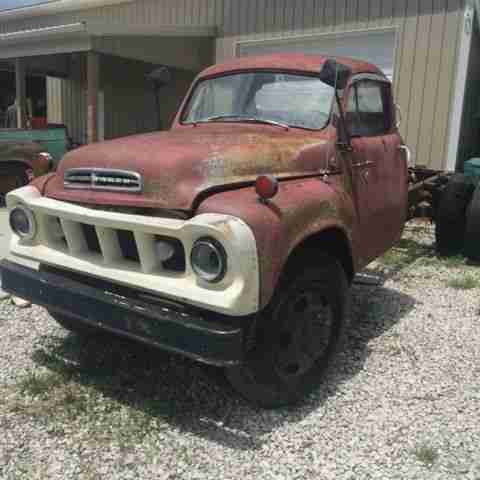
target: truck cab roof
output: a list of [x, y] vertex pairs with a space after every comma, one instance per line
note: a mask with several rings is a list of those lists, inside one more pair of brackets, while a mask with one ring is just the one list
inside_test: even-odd
[[361, 73], [369, 73], [384, 76], [383, 72], [376, 66], [368, 62], [360, 61], [345, 57], [333, 57], [318, 55], [312, 55], [292, 53], [281, 53], [239, 58], [231, 61], [210, 67], [205, 70], [200, 74], [199, 78], [213, 76], [236, 71], [256, 70], [260, 69], [265, 70], [289, 70], [299, 72], [312, 73], [319, 72], [327, 60], [333, 58], [340, 64], [349, 67], [353, 75]]

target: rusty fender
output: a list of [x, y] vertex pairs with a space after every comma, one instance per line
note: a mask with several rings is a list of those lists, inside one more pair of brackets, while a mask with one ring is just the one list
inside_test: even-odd
[[340, 178], [334, 179], [328, 184], [318, 177], [306, 179], [281, 182], [278, 194], [270, 201], [263, 203], [258, 199], [253, 187], [218, 193], [206, 199], [199, 207], [196, 214], [209, 213], [222, 213], [240, 218], [249, 225], [254, 233], [257, 245], [260, 273], [260, 307], [265, 307], [271, 299], [280, 275], [291, 252], [306, 239], [314, 234], [334, 228], [339, 230], [345, 235], [350, 245], [355, 218], [353, 206], [350, 196], [345, 193]]

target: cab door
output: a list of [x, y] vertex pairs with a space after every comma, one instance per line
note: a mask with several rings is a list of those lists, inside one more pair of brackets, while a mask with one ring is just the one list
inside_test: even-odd
[[407, 165], [400, 148], [402, 142], [394, 121], [394, 108], [391, 93], [391, 83], [381, 77], [373, 75], [361, 75], [353, 78], [347, 93], [345, 118], [350, 135], [352, 149], [351, 162], [355, 202], [360, 222], [359, 243], [364, 261], [372, 260], [386, 251], [400, 238], [405, 220], [408, 191], [407, 180]]

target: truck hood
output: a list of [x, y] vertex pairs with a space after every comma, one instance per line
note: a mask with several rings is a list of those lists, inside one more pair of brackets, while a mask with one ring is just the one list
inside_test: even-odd
[[[261, 174], [275, 174], [279, 179], [314, 174], [325, 169], [327, 164], [329, 139], [331, 135], [328, 130], [319, 133], [294, 130], [287, 131], [272, 127], [216, 124], [178, 128], [170, 131], [132, 136], [86, 146], [68, 153], [60, 163], [56, 177], [46, 184], [45, 195], [55, 199], [91, 204], [191, 210], [198, 195], [213, 189], [220, 189], [251, 183]], [[64, 173], [71, 168], [102, 168], [136, 171], [143, 177], [143, 190], [139, 194], [92, 190], [88, 188], [71, 190], [63, 186]]]

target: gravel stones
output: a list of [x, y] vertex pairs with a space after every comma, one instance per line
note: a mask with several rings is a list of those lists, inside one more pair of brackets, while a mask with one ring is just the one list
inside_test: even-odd
[[73, 479], [115, 478], [202, 479], [397, 479], [480, 480], [480, 353], [479, 288], [459, 289], [448, 287], [450, 279], [467, 273], [480, 280], [480, 272], [461, 261], [442, 261], [433, 256], [431, 226], [415, 223], [409, 225], [397, 252], [398, 262], [376, 262], [365, 271], [374, 280], [352, 286], [352, 324], [342, 352], [338, 355], [321, 388], [297, 407], [265, 412], [250, 405], [236, 395], [217, 370], [111, 337], [83, 340], [62, 330], [42, 308], [18, 309], [7, 300], [0, 303], [0, 479], [26, 478]]

